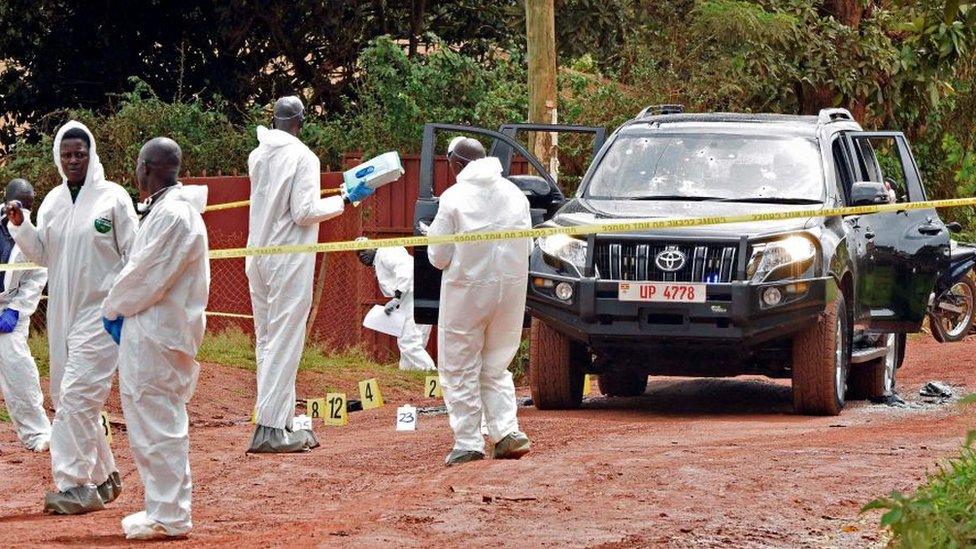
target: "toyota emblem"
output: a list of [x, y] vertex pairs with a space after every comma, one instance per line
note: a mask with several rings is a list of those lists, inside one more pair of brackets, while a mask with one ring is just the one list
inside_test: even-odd
[[669, 247], [658, 253], [655, 258], [655, 264], [660, 271], [669, 272], [674, 272], [678, 271], [684, 267], [686, 260], [686, 255], [675, 247]]

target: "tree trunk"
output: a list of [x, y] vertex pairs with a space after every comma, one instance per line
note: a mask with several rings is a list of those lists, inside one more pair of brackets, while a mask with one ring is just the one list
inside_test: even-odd
[[825, 10], [832, 15], [841, 23], [855, 29], [859, 28], [861, 21], [865, 14], [870, 8], [874, 1], [865, 2], [862, 0], [829, 0], [824, 3]]
[[426, 9], [426, 0], [412, 0], [411, 25], [408, 54], [410, 57], [414, 57], [417, 53], [420, 35], [422, 34], [424, 25], [423, 26]]
[[[554, 0], [526, 0], [526, 19], [529, 101], [529, 122], [538, 123], [557, 123], [557, 88], [554, 12]], [[530, 137], [530, 149], [543, 164], [549, 167], [551, 173], [555, 176], [557, 157], [556, 150], [557, 142], [555, 133], [538, 133]]]

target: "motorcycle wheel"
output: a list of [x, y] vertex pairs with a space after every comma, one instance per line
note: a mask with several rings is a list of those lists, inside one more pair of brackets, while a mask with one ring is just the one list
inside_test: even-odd
[[957, 342], [963, 339], [969, 334], [974, 322], [974, 302], [976, 302], [976, 283], [968, 274], [957, 282], [940, 297], [929, 314], [929, 318], [933, 336], [938, 342]]

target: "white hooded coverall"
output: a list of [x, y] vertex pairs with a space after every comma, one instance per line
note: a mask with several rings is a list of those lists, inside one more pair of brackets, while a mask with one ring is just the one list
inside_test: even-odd
[[[289, 427], [295, 408], [295, 380], [304, 345], [306, 321], [311, 307], [315, 259], [314, 253], [247, 257], [246, 263], [256, 334], [257, 383], [256, 421], [258, 425], [278, 429]], [[284, 131], [257, 127], [259, 145], [249, 156], [248, 163], [251, 188], [248, 247], [302, 244], [312, 244], [318, 241], [319, 223], [339, 215], [344, 211], [344, 200], [339, 196], [320, 198], [320, 162], [316, 155], [296, 137]]]
[[[105, 179], [93, 136], [83, 124], [72, 120], [60, 128], [54, 140], [53, 153], [55, 163], [62, 175], [62, 183], [48, 193], [39, 207], [36, 228], [26, 213], [21, 227], [10, 225], [11, 234], [27, 258], [49, 269], [47, 322], [50, 356], [51, 398], [56, 411], [52, 426], [51, 447], [53, 478], [59, 492], [78, 486], [103, 483], [116, 469], [113, 456], [99, 424], [99, 413], [109, 393], [116, 368], [118, 348], [102, 325], [101, 305], [116, 275], [121, 269], [135, 234], [137, 219], [131, 198], [122, 187]], [[80, 128], [88, 134], [90, 141], [88, 172], [76, 200], [72, 201], [60, 160], [60, 147], [63, 134], [71, 128]]]
[[191, 529], [191, 488], [187, 404], [194, 391], [199, 370], [195, 357], [204, 335], [210, 278], [207, 231], [201, 215], [206, 205], [207, 188], [203, 186], [185, 186], [178, 184], [157, 198], [139, 228], [126, 265], [118, 275], [103, 305], [104, 316], [110, 320], [124, 316], [119, 349], [119, 375], [121, 400], [134, 460], [145, 486], [146, 520], [163, 525], [168, 535], [182, 535]]
[[407, 319], [401, 335], [397, 341], [400, 352], [399, 368], [405, 370], [432, 370], [436, 367], [426, 349], [431, 329], [429, 325], [416, 325], [413, 316], [413, 273], [414, 263], [413, 258], [404, 247], [377, 248], [373, 263], [381, 292], [388, 298], [394, 297], [397, 290], [401, 291], [401, 300], [399, 308], [407, 313]]
[[[12, 423], [22, 444], [31, 449], [36, 449], [47, 445], [50, 438], [51, 426], [43, 406], [43, 395], [41, 391], [38, 370], [27, 343], [31, 315], [36, 311], [42, 291], [47, 281], [47, 269], [16, 270], [0, 273], [4, 281], [4, 289], [0, 294], [0, 312], [8, 308], [19, 311], [19, 319], [16, 327], [12, 332], [0, 335], [0, 388]], [[8, 259], [8, 263], [28, 262], [15, 244]], [[0, 216], [0, 223], [6, 223], [6, 219]]]
[[[527, 238], [479, 243], [430, 245], [427, 253], [433, 266], [443, 270], [438, 328], [438, 369], [451, 424], [455, 437], [455, 450], [484, 452], [484, 440], [480, 428], [483, 410], [490, 437], [495, 442], [519, 430], [516, 413], [515, 387], [508, 367], [518, 350], [522, 332], [531, 241]], [[430, 226], [429, 235], [524, 229], [531, 228], [529, 203], [524, 195], [514, 184], [502, 177], [502, 168], [497, 158], [487, 157], [469, 163], [457, 176], [456, 184], [447, 189], [440, 198], [438, 213]]]

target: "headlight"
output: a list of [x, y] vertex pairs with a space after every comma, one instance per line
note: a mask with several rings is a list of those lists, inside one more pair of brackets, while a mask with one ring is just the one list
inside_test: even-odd
[[558, 234], [553, 236], [537, 238], [537, 243], [542, 251], [548, 255], [557, 258], [574, 266], [581, 271], [585, 268], [587, 252], [587, 242], [565, 235]]
[[808, 269], [813, 262], [817, 252], [815, 245], [807, 238], [800, 236], [791, 236], [781, 240], [754, 245], [751, 257], [747, 266], [747, 275], [752, 282], [760, 282], [768, 280], [780, 280], [799, 276]]

